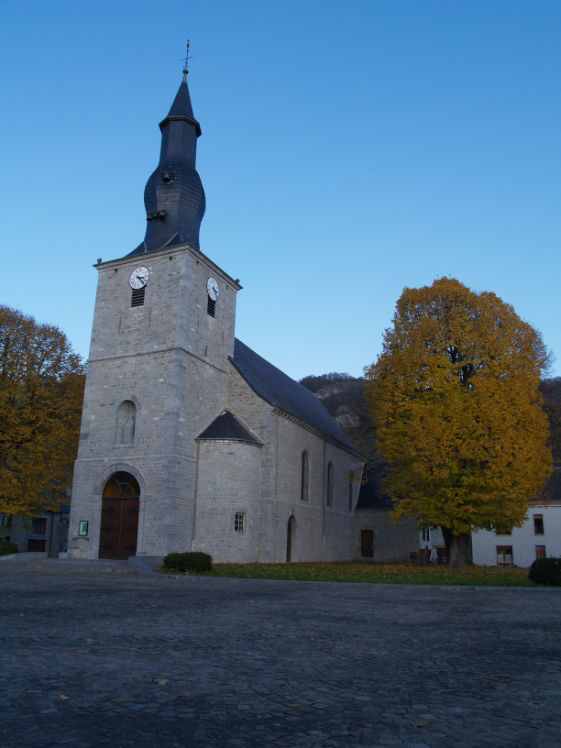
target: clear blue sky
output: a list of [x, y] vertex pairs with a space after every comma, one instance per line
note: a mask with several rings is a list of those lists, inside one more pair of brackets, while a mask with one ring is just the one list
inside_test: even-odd
[[0, 301], [62, 328], [78, 352], [87, 357], [97, 276], [92, 263], [124, 256], [145, 237], [144, 184], [158, 161], [160, 138], [158, 122], [166, 115], [180, 83], [185, 41], [191, 39], [190, 91], [195, 114], [202, 126], [197, 165], [208, 197], [200, 249], [245, 286], [238, 298], [237, 336], [294, 378], [338, 370], [358, 376], [379, 354], [383, 334], [404, 286], [417, 287], [449, 274], [477, 291], [492, 290], [539, 330], [556, 357], [551, 374], [561, 376], [561, 2], [557, 0], [310, 0], [107, 2], [18, 0], [3, 3], [0, 46], [2, 129], [0, 246], [3, 260]]

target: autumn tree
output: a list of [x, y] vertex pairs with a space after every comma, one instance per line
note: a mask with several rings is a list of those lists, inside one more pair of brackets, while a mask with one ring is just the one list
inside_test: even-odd
[[79, 356], [72, 352], [68, 339], [58, 328], [37, 323], [34, 319], [6, 306], [0, 306], [0, 512], [11, 515], [16, 514], [30, 515], [41, 509], [58, 509], [72, 480], [72, 466], [77, 453], [84, 379], [83, 366]]
[[382, 354], [367, 371], [367, 399], [374, 415], [379, 449], [387, 464], [386, 488], [394, 503], [393, 517], [396, 521], [408, 515], [416, 518], [420, 526], [440, 526], [444, 534], [450, 566], [460, 566], [467, 562], [470, 532], [476, 528], [506, 532], [524, 521], [529, 501], [538, 497], [552, 470], [551, 452], [547, 444], [548, 424], [539, 387], [540, 376], [547, 366], [547, 352], [539, 333], [517, 316], [513, 308], [491, 292], [475, 293], [454, 279], [441, 278], [428, 287], [404, 290], [397, 304], [392, 326], [385, 332]]

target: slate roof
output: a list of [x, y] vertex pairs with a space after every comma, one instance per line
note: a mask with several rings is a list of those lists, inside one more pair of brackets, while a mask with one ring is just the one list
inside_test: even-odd
[[370, 468], [363, 477], [363, 482], [360, 487], [359, 498], [355, 510], [380, 509], [391, 510], [394, 506], [394, 502], [383, 490], [381, 486], [381, 480], [384, 470], [378, 465]]
[[260, 442], [238, 421], [230, 411], [225, 411], [215, 419], [200, 435], [197, 440], [220, 440], [239, 441], [256, 445], [261, 446]]
[[[394, 508], [394, 502], [385, 492], [382, 487], [381, 482], [383, 475], [383, 469], [378, 465], [370, 468], [363, 477], [364, 481], [360, 488], [359, 499], [357, 503], [356, 510], [367, 509], [385, 509], [390, 510]], [[561, 502], [561, 466], [555, 468], [541, 496], [540, 496], [530, 503], [530, 506]]]
[[182, 82], [167, 116], [160, 124], [161, 130], [165, 123], [170, 119], [184, 119], [194, 125], [198, 136], [201, 136], [201, 126], [194, 116], [188, 87], [186, 78], [185, 76]]
[[542, 497], [545, 502], [549, 502], [551, 501], [556, 502], [561, 501], [561, 466], [555, 467], [551, 476], [547, 483]]
[[268, 362], [239, 340], [235, 338], [233, 365], [255, 393], [271, 405], [315, 428], [326, 437], [359, 457], [357, 451], [340, 427], [313, 393], [289, 377], [276, 367]]

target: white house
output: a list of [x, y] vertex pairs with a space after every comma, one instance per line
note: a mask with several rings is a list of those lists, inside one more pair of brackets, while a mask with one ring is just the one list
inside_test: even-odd
[[526, 520], [522, 527], [514, 528], [510, 534], [497, 534], [491, 531], [477, 531], [472, 533], [472, 551], [473, 563], [477, 565], [515, 565], [521, 567], [530, 567], [534, 560], [548, 556], [561, 557], [561, 501], [560, 503], [532, 504], [529, 509]]

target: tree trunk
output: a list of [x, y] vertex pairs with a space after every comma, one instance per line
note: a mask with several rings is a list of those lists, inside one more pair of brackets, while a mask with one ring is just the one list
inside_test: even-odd
[[461, 568], [470, 562], [470, 534], [453, 535], [451, 529], [442, 527], [442, 531], [445, 541], [448, 559], [448, 566], [451, 568]]

